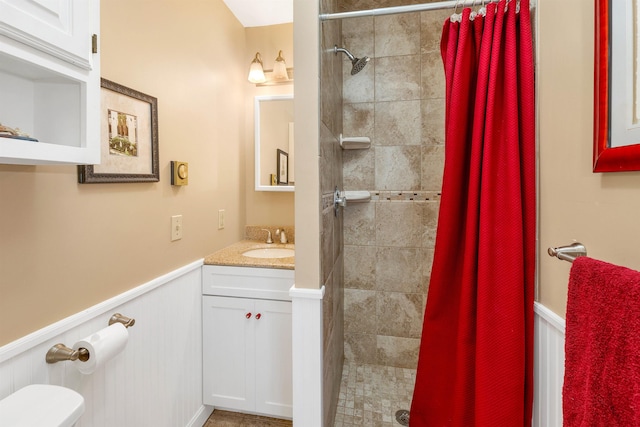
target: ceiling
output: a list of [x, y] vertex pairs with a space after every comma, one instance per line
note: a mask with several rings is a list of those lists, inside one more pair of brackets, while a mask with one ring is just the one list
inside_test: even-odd
[[251, 27], [271, 25], [293, 22], [293, 0], [223, 0], [227, 6], [241, 23], [245, 27]]

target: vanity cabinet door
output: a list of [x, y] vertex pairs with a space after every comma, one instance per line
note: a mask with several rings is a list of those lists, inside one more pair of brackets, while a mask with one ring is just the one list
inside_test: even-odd
[[283, 301], [213, 296], [203, 296], [203, 403], [220, 408], [271, 416], [288, 418], [292, 418], [292, 354], [291, 331], [291, 302]]
[[260, 313], [260, 318], [255, 321], [256, 355], [256, 412], [289, 418], [292, 417], [292, 337], [291, 302], [261, 300], [256, 302], [256, 313]]
[[251, 411], [255, 404], [255, 375], [253, 358], [255, 353], [255, 335], [254, 301], [250, 299], [210, 296], [203, 296], [203, 403], [227, 409], [242, 411]]

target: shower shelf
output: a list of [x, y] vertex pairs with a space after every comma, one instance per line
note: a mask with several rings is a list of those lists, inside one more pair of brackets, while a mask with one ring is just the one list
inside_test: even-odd
[[352, 191], [348, 190], [344, 192], [344, 196], [348, 203], [356, 203], [369, 202], [371, 199], [371, 195], [369, 191]]
[[369, 149], [371, 144], [370, 137], [344, 137], [340, 133], [339, 139], [339, 143], [343, 150], [364, 149]]

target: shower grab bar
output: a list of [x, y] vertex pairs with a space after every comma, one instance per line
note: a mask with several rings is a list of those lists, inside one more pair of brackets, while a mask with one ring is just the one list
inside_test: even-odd
[[576, 242], [570, 245], [552, 248], [548, 248], [548, 252], [549, 256], [554, 256], [559, 259], [571, 262], [575, 261], [575, 259], [581, 256], [587, 256], [587, 249], [582, 243]]
[[[394, 14], [416, 12], [437, 10], [446, 9], [454, 9], [458, 7], [471, 7], [480, 5], [478, 0], [453, 0], [449, 1], [444, 1], [403, 6], [397, 6], [347, 12], [343, 12], [323, 14], [319, 15], [321, 21], [370, 16], [378, 16]], [[496, 0], [490, 0], [485, 2], [488, 3], [496, 2]]]

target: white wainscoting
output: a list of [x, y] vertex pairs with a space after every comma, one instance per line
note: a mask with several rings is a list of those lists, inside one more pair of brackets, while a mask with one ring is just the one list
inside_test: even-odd
[[[201, 273], [202, 259], [44, 328], [0, 348], [0, 399], [29, 384], [36, 383], [61, 385], [78, 391], [85, 399], [86, 409], [77, 426], [81, 427], [202, 426], [213, 409], [202, 405]], [[135, 319], [135, 325], [129, 329], [129, 341], [124, 351], [90, 375], [81, 375], [70, 361], [47, 365], [44, 356], [53, 344], [62, 343], [70, 347], [79, 340], [107, 326], [109, 317], [116, 312]]]
[[562, 388], [564, 376], [564, 362], [565, 320], [541, 304], [536, 302], [534, 306], [535, 315], [534, 374], [534, 390], [533, 427], [561, 427], [563, 422], [562, 415]]

